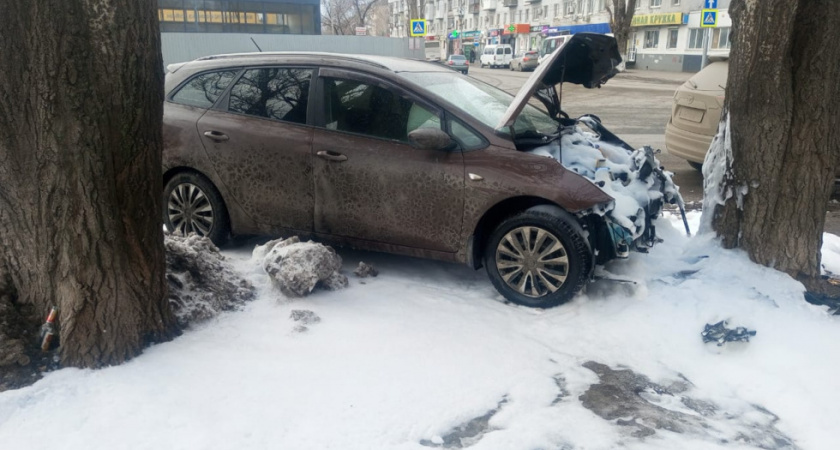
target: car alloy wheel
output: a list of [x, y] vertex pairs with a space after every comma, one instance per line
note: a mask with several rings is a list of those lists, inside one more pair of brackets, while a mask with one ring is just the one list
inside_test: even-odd
[[205, 193], [196, 185], [189, 183], [183, 183], [176, 186], [170, 194], [167, 206], [169, 221], [177, 234], [186, 235], [193, 232], [201, 236], [207, 236], [212, 228], [214, 220], [214, 212], [211, 204]]
[[484, 246], [483, 261], [490, 279], [496, 288], [508, 301], [530, 307], [548, 308], [559, 305], [569, 300], [583, 288], [592, 270], [593, 255], [582, 227], [575, 217], [555, 205], [540, 205], [528, 209], [512, 216], [500, 223], [489, 236]]
[[569, 268], [569, 259], [565, 248], [558, 238], [548, 231], [537, 226], [522, 226], [514, 229], [507, 233], [498, 244], [496, 251], [496, 265], [503, 280], [510, 288], [527, 297], [538, 298], [557, 291], [566, 282]]
[[184, 172], [175, 175], [165, 186], [163, 196], [163, 217], [165, 226], [171, 233], [185, 236], [191, 233], [207, 237], [217, 245], [221, 245], [227, 240], [230, 230], [229, 218], [224, 202], [219, 193], [210, 181], [200, 174], [192, 172]]

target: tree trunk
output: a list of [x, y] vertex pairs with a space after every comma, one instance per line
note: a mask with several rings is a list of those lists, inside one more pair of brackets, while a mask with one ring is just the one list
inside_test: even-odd
[[[724, 161], [718, 167], [726, 171], [718, 192], [706, 192], [707, 198], [727, 198], [712, 209], [711, 223], [727, 248], [743, 248], [753, 261], [785, 272], [801, 280], [814, 280], [820, 276], [820, 251], [827, 204], [833, 189], [840, 139], [840, 42], [836, 38], [836, 31], [840, 26], [840, 10], [834, 0], [732, 0], [733, 37], [726, 99], [729, 125], [727, 130], [725, 117], [721, 128], [728, 136], [732, 148], [713, 143], [706, 165], [713, 165], [716, 160]], [[708, 178], [714, 167], [703, 168]]]
[[610, 26], [617, 43], [618, 48], [623, 60], [626, 62], [627, 46], [630, 33], [630, 26], [635, 12], [637, 0], [610, 0], [612, 4], [611, 8], [608, 4], [606, 8], [610, 16]]
[[156, 1], [143, 0], [5, 0], [0, 21], [0, 203], [0, 266], [5, 266], [11, 276], [19, 304], [33, 304], [44, 318], [52, 304], [60, 308], [60, 353], [63, 366], [94, 367], [120, 363], [139, 353], [147, 343], [170, 339], [178, 330], [166, 296], [164, 255], [161, 219], [161, 176], [163, 75]]

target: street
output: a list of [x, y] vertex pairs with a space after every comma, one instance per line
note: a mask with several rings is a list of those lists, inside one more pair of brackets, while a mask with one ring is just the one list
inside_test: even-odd
[[[634, 147], [646, 145], [663, 150], [657, 157], [666, 169], [674, 173], [674, 181], [679, 186], [688, 209], [699, 209], [702, 202], [702, 175], [687, 164], [685, 160], [671, 156], [665, 152], [664, 129], [669, 119], [673, 95], [676, 88], [692, 75], [688, 73], [669, 73], [642, 71], [629, 71], [619, 74], [600, 89], [587, 89], [579, 85], [564, 84], [562, 95], [563, 110], [573, 118], [588, 113], [598, 115], [606, 127]], [[500, 88], [514, 95], [533, 72], [517, 72], [502, 68], [496, 69], [482, 68], [476, 64], [471, 67], [468, 75]]]

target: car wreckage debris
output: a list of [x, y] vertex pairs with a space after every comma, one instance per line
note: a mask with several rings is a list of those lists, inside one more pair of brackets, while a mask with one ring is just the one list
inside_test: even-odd
[[701, 334], [704, 343], [716, 342], [718, 346], [722, 346], [727, 342], [737, 342], [735, 341], [749, 342], [749, 338], [756, 335], [756, 331], [748, 329], [744, 327], [737, 327], [733, 329], [726, 328], [727, 323], [725, 320], [714, 324], [706, 324], [704, 330]]

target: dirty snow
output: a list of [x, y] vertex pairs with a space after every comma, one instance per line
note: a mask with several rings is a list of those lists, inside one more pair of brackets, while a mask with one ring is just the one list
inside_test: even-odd
[[[303, 299], [289, 299], [273, 288], [262, 267], [251, 260], [252, 245], [223, 252], [257, 288], [259, 297], [239, 311], [227, 312], [188, 331], [172, 342], [151, 347], [126, 365], [99, 370], [64, 369], [47, 375], [33, 386], [0, 394], [0, 446], [4, 449], [325, 449], [420, 449], [469, 445], [471, 449], [702, 449], [785, 448], [786, 439], [802, 449], [837, 449], [836, 423], [840, 422], [840, 390], [836, 389], [840, 344], [840, 318], [802, 300], [803, 286], [781, 273], [752, 264], [743, 253], [721, 249], [708, 234], [686, 239], [677, 216], [657, 221], [657, 231], [666, 240], [646, 254], [611, 263], [606, 270], [632, 283], [597, 282], [568, 304], [545, 311], [504, 304], [483, 273], [456, 265], [378, 254], [339, 250], [348, 274], [363, 260], [380, 270], [378, 278], [351, 279], [348, 290], [318, 291]], [[609, 420], [584, 407], [580, 397], [602, 381], [594, 369], [603, 375], [631, 373], [646, 386], [637, 391], [642, 402], [624, 416]], [[758, 331], [749, 343], [702, 344], [702, 326], [722, 320]], [[840, 273], [840, 241], [828, 235], [823, 250], [827, 271]], [[647, 414], [660, 409], [679, 418], [680, 430]], [[695, 228], [700, 214], [692, 212], [689, 218]]]

